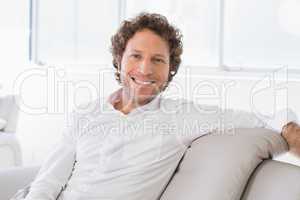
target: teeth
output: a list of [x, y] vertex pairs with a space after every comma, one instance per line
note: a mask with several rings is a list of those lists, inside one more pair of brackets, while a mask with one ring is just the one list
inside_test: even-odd
[[154, 81], [141, 81], [136, 79], [132, 77], [133, 81], [134, 81], [139, 84], [146, 85], [154, 83]]
[[150, 81], [143, 81], [135, 80], [136, 83], [137, 81], [137, 83], [145, 85], [153, 83]]

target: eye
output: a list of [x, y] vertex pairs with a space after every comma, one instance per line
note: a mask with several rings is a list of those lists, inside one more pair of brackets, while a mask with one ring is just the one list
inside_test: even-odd
[[140, 59], [141, 57], [141, 55], [139, 54], [133, 54], [130, 56], [136, 59]]
[[165, 63], [165, 61], [163, 59], [159, 58], [154, 58], [154, 62], [159, 63]]

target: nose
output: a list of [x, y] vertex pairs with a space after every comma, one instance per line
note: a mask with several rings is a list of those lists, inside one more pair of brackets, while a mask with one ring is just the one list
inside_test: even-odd
[[153, 73], [152, 65], [150, 60], [148, 59], [143, 59], [141, 63], [140, 64], [140, 69], [139, 71], [145, 75], [149, 75]]

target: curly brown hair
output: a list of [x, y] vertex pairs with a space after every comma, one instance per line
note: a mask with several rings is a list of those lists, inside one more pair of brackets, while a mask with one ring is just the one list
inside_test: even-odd
[[111, 50], [113, 58], [113, 65], [116, 70], [115, 75], [117, 81], [121, 84], [119, 68], [118, 67], [120, 63], [128, 41], [133, 37], [135, 33], [144, 29], [148, 29], [152, 31], [158, 35], [162, 38], [168, 43], [170, 56], [170, 68], [167, 85], [177, 73], [179, 66], [181, 62], [181, 55], [183, 51], [182, 39], [182, 35], [179, 29], [169, 23], [166, 17], [162, 15], [154, 13], [148, 13], [142, 12], [134, 18], [128, 20], [124, 20], [117, 32], [112, 36], [111, 41]]

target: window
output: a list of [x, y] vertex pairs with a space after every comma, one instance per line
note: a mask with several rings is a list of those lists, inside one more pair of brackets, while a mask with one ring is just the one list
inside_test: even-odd
[[111, 64], [111, 58], [109, 50], [111, 36], [116, 30], [121, 20], [132, 17], [142, 11], [158, 12], [164, 15], [183, 32], [184, 51], [183, 56], [183, 65], [215, 67], [222, 66], [236, 66], [244, 68], [252, 67], [257, 68], [263, 68], [283, 66], [293, 66], [299, 69], [300, 59], [298, 55], [300, 51], [300, 23], [299, 18], [300, 2], [296, 0], [253, 0], [249, 1], [243, 0], [161, 0], [91, 0], [87, 1], [81, 0], [45, 0], [41, 1], [31, 0], [33, 4], [34, 26], [32, 51], [36, 62], [51, 64], [66, 63], [89, 64]]
[[260, 67], [293, 66], [300, 66], [300, 20], [300, 1], [296, 0], [253, 0], [249, 1], [245, 0], [226, 0], [225, 3], [224, 34], [224, 64], [231, 66], [254, 67]]
[[109, 49], [110, 41], [110, 37], [117, 27], [119, 22], [118, 7], [117, 1], [105, 0], [91, 0], [87, 1], [83, 0], [66, 0], [62, 1], [58, 0], [42, 0], [44, 1], [33, 0], [34, 30], [35, 35], [34, 36], [35, 45], [33, 45], [34, 51], [34, 60], [39, 63], [50, 64], [66, 64], [104, 64], [111, 63]]
[[143, 10], [146, 6], [147, 11], [158, 12], [165, 15], [177, 26], [181, 29], [184, 35], [184, 48], [183, 63], [191, 65], [199, 64], [209, 66], [216, 66], [218, 62], [218, 0], [207, 0], [197, 1], [189, 0], [185, 1], [175, 0], [167, 0], [163, 1], [155, 0], [151, 1], [141, 0], [114, 1], [108, 0], [91, 0], [87, 1], [81, 0], [67, 0], [63, 1], [55, 0], [47, 0], [41, 1], [33, 0], [33, 13], [35, 21], [34, 32], [36, 35], [32, 38], [36, 45], [33, 45], [34, 58], [36, 62], [46, 64], [69, 63], [96, 64], [111, 63], [111, 57], [109, 51], [110, 39], [111, 35], [115, 32], [119, 24], [120, 15], [123, 19], [134, 15]]

